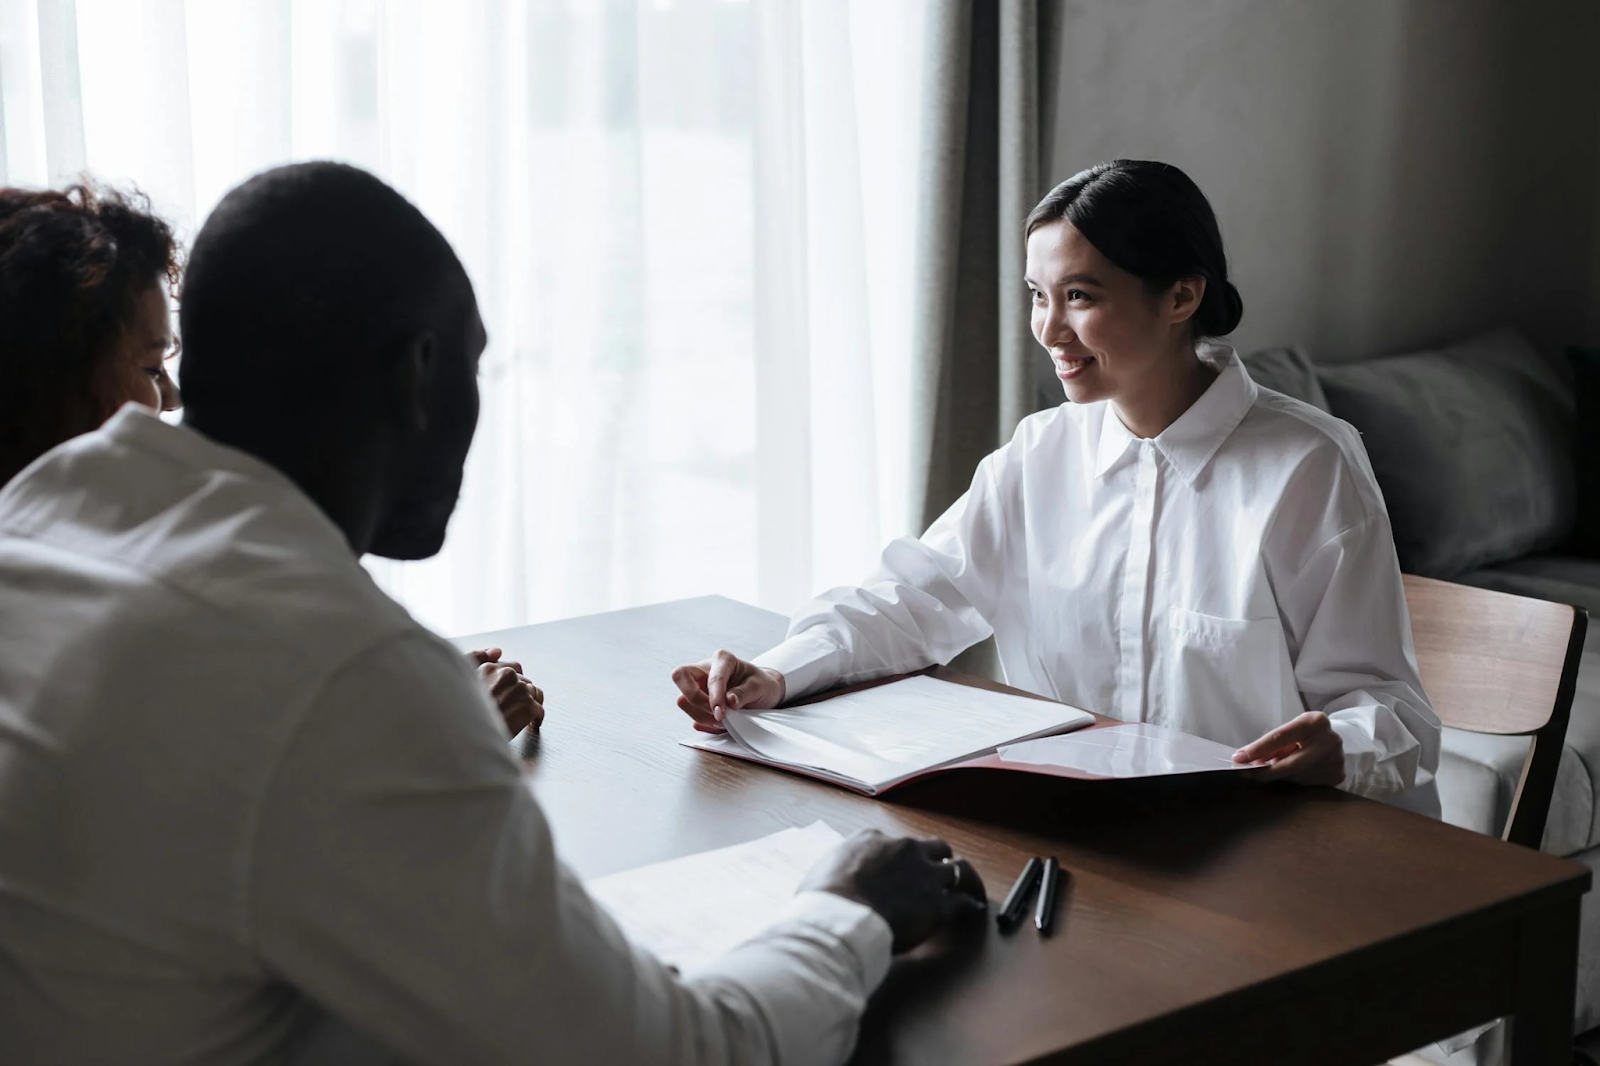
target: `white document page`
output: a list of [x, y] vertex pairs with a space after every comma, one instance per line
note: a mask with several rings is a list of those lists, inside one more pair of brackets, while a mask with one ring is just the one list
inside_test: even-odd
[[853, 781], [875, 792], [930, 769], [992, 751], [1000, 745], [1091, 724], [1093, 715], [1058, 703], [971, 687], [920, 675], [798, 707], [732, 713], [725, 722], [729, 733], [752, 752], [776, 763], [818, 770], [837, 779]]
[[1065, 736], [1053, 736], [1000, 747], [995, 755], [1002, 762], [1020, 766], [1063, 767], [1097, 777], [1122, 778], [1160, 776], [1210, 771], [1249, 769], [1253, 764], [1233, 763], [1234, 748], [1178, 731], [1146, 723], [1103, 727]]
[[787, 829], [756, 840], [608, 875], [587, 882], [587, 890], [616, 920], [629, 939], [685, 973], [698, 969], [765, 929], [787, 905], [805, 875], [822, 856], [842, 840], [840, 833], [818, 820], [804, 828]]

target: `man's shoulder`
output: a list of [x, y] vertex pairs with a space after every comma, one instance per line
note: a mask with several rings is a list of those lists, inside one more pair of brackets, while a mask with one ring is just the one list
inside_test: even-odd
[[144, 447], [146, 440], [101, 431], [78, 439], [52, 452], [0, 492], [0, 565], [39, 587], [57, 586], [64, 597], [82, 594], [98, 600], [98, 620], [109, 625], [126, 610], [133, 625], [141, 614], [250, 639], [264, 655], [278, 649], [303, 661], [336, 659], [397, 634], [422, 628], [372, 581], [332, 522], [297, 488], [282, 477], [242, 462], [193, 463], [154, 436], [157, 447]]

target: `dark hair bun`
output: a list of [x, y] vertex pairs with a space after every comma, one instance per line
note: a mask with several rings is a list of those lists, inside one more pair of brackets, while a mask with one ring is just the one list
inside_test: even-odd
[[1229, 281], [1224, 280], [1219, 283], [1208, 283], [1200, 306], [1195, 315], [1196, 334], [1206, 337], [1220, 337], [1231, 333], [1238, 325], [1242, 317], [1243, 309], [1242, 299], [1235, 286]]

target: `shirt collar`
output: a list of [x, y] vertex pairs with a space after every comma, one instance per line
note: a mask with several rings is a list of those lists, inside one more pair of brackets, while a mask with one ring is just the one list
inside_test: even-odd
[[227, 472], [274, 492], [280, 504], [299, 511], [326, 535], [324, 546], [334, 550], [341, 558], [354, 559], [344, 533], [295, 482], [275, 466], [247, 452], [219, 443], [188, 427], [169, 423], [147, 408], [135, 403], [128, 403], [112, 416], [98, 432], [126, 446], [158, 454], [182, 466], [192, 469]]
[[293, 481], [272, 465], [243, 451], [218, 443], [187, 427], [168, 423], [149, 409], [135, 403], [124, 404], [105, 424], [102, 432], [115, 441], [161, 454], [191, 467], [227, 470], [257, 480], [300, 491]]
[[[1236, 352], [1229, 346], [1205, 342], [1196, 349], [1201, 360], [1219, 371], [1218, 376], [1190, 408], [1151, 442], [1178, 474], [1192, 484], [1218, 449], [1253, 406], [1258, 390], [1246, 372]], [[1138, 438], [1123, 424], [1110, 403], [1102, 404], [1102, 425], [1095, 469], [1095, 477], [1103, 477]]]
[[1096, 460], [1095, 474], [1097, 478], [1103, 477], [1117, 462], [1137, 438], [1121, 421], [1110, 402], [1106, 401], [1099, 404], [1102, 424]]

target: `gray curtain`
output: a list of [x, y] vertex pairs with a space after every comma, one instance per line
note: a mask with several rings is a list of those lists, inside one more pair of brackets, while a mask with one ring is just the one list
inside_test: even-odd
[[928, 525], [966, 489], [978, 461], [1008, 438], [1021, 417], [1051, 402], [1053, 381], [1031, 335], [1023, 281], [1023, 218], [1052, 183], [1047, 171], [1059, 19], [1059, 0], [935, 0], [930, 9], [925, 159], [921, 168], [916, 339], [921, 374], [913, 398], [913, 429], [924, 458], [924, 476], [914, 487], [913, 511]]
[[[927, 132], [921, 175], [915, 347], [921, 370], [913, 398], [913, 431], [924, 460], [922, 479], [914, 479], [912, 508], [926, 527], [966, 490], [978, 461], [1010, 437], [1021, 417], [1061, 399], [1031, 333], [1023, 280], [1023, 218], [1052, 183], [1048, 168], [1059, 38], [1060, 0], [933, 0], [929, 14], [929, 61], [924, 121]], [[964, 654], [954, 666], [996, 677], [991, 643]]]

